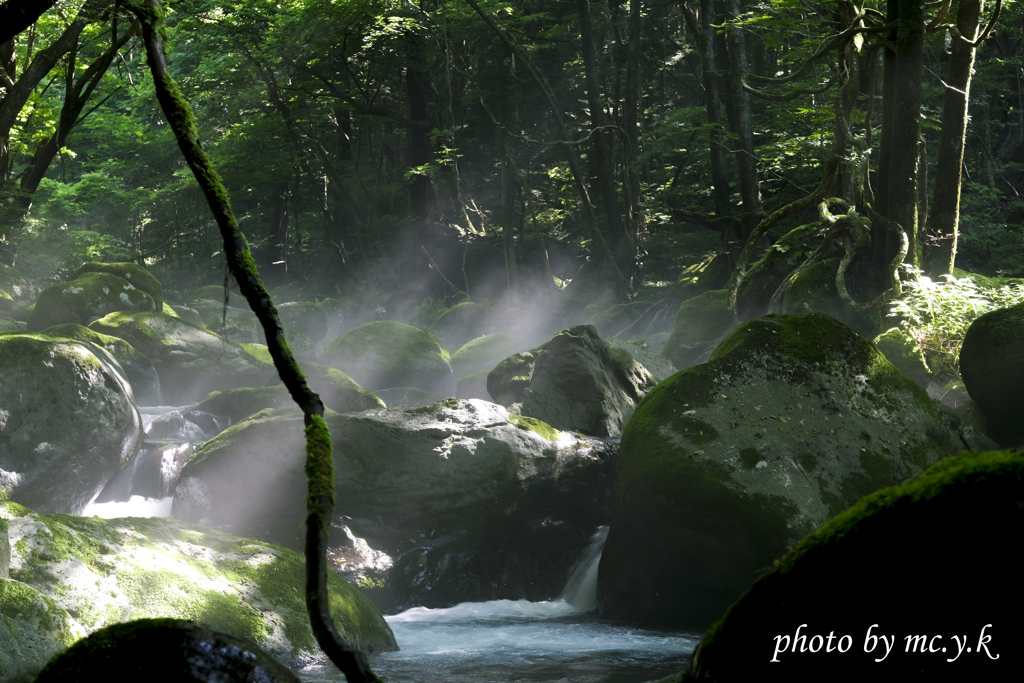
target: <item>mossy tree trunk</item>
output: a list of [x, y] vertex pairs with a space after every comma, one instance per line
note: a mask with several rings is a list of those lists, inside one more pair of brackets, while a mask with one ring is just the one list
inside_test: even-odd
[[246, 241], [233, 214], [227, 192], [201, 146], [194, 114], [168, 71], [164, 53], [164, 12], [159, 0], [134, 0], [129, 6], [142, 24], [148, 62], [154, 81], [157, 99], [183, 154], [205, 197], [224, 240], [224, 249], [231, 272], [264, 329], [270, 353], [280, 376], [293, 399], [303, 411], [306, 427], [306, 472], [309, 482], [307, 505], [305, 556], [306, 560], [306, 599], [312, 630], [319, 644], [350, 682], [380, 682], [367, 663], [365, 656], [342, 638], [335, 627], [329, 613], [326, 554], [328, 526], [334, 505], [333, 449], [329, 430], [323, 418], [324, 406], [320, 398], [309, 386], [288, 345], [275, 307], [261, 280]]

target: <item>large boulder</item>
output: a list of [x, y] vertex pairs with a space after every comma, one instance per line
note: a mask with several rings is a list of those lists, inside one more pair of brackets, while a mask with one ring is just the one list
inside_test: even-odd
[[488, 374], [487, 389], [496, 402], [508, 407], [519, 403], [521, 414], [539, 419], [561, 430], [576, 430], [595, 436], [617, 436], [638, 402], [657, 383], [650, 373], [627, 352], [602, 340], [592, 325], [581, 325], [563, 331], [538, 348], [511, 356], [500, 363]]
[[[19, 683], [31, 681], [50, 658], [86, 635], [85, 631], [68, 613], [50, 598], [28, 585], [14, 579], [0, 578], [0, 679], [6, 683]], [[0, 519], [0, 524], [6, 525], [6, 520]]]
[[164, 400], [173, 406], [199, 401], [212, 391], [262, 384], [271, 368], [244, 351], [237, 345], [179, 318], [156, 312], [140, 313], [114, 313], [92, 323], [88, 327], [97, 332], [123, 339], [151, 360], [159, 376]]
[[377, 321], [348, 331], [333, 342], [325, 351], [321, 359], [322, 363], [345, 372], [361, 386], [373, 391], [395, 387], [411, 386], [445, 396], [454, 396], [456, 381], [449, 364], [449, 354], [435, 337], [420, 329], [395, 321]]
[[704, 361], [718, 344], [735, 326], [735, 320], [728, 310], [728, 290], [710, 290], [683, 302], [678, 309], [673, 329], [661, 353], [678, 368], [687, 368]]
[[[253, 388], [240, 388], [222, 392], [213, 392], [195, 408], [215, 415], [227, 417], [233, 424], [267, 408], [280, 409], [296, 408], [296, 405], [275, 371], [266, 377], [265, 386]], [[313, 363], [301, 362], [300, 366], [310, 387], [319, 395], [327, 408], [342, 413], [387, 407], [381, 399], [361, 387], [341, 371]]]
[[927, 388], [932, 376], [923, 352], [917, 341], [903, 330], [897, 327], [893, 327], [875, 337], [873, 342], [892, 364], [899, 370], [922, 386]]
[[326, 336], [328, 322], [326, 312], [323, 307], [313, 302], [287, 302], [277, 305], [277, 310], [282, 324], [285, 329], [300, 332], [305, 335], [314, 343], [321, 341]]
[[137, 288], [150, 295], [155, 302], [156, 310], [162, 310], [163, 304], [162, 286], [158, 279], [142, 266], [131, 262], [89, 262], [84, 264], [71, 274], [71, 279], [75, 279], [86, 273], [105, 273], [125, 279]]
[[[62, 515], [41, 515], [10, 502], [0, 502], [0, 516], [6, 517], [12, 540], [11, 578], [27, 584], [67, 612], [83, 631], [90, 632], [131, 619], [152, 618], [189, 619], [252, 641], [287, 666], [321, 663], [326, 659], [311, 633], [304, 597], [305, 559], [291, 550], [164, 518], [97, 519]], [[369, 601], [340, 577], [329, 572], [330, 613], [339, 632], [367, 654], [397, 649], [391, 630]]]
[[[686, 673], [664, 679], [663, 683], [783, 680], [791, 681], [942, 680], [956, 667], [975, 680], [1012, 680], [1019, 677], [1016, 645], [1024, 636], [1020, 615], [1024, 602], [1020, 589], [1018, 546], [1006, 541], [1024, 532], [1024, 455], [1020, 452], [968, 453], [944, 460], [904, 484], [876, 492], [821, 526], [771, 566], [704, 636]], [[963, 590], [951, 590], [951, 581], [962, 582]]]
[[919, 385], [897, 371], [873, 345], [830, 316], [817, 313], [806, 315], [772, 315], [742, 324], [718, 347], [708, 362], [681, 372], [661, 383], [642, 400], [623, 432], [620, 475], [616, 485], [614, 516], [599, 573], [599, 603], [604, 614], [641, 623], [702, 630], [713, 622], [761, 570], [811, 530], [873, 491], [900, 483], [940, 459], [965, 449], [965, 443], [948, 427], [942, 410]]
[[47, 328], [43, 333], [92, 343], [108, 351], [118, 362], [130, 384], [137, 404], [141, 406], [161, 405], [162, 401], [159, 376], [151, 361], [123, 339], [99, 333], [76, 323], [68, 323]]
[[458, 348], [483, 334], [486, 328], [488, 309], [484, 305], [474, 302], [462, 302], [448, 309], [436, 320], [430, 326], [430, 332], [440, 340], [448, 348]]
[[965, 335], [959, 358], [961, 374], [968, 393], [981, 407], [987, 420], [990, 435], [998, 442], [1005, 445], [1024, 445], [1024, 340], [1024, 302], [1014, 306], [986, 313], [973, 322]]
[[102, 349], [90, 343], [39, 334], [0, 334], [0, 499], [9, 498], [44, 511], [79, 513], [100, 491], [108, 480], [135, 456], [142, 439], [142, 422], [128, 383], [116, 361]]
[[451, 356], [451, 366], [456, 376], [460, 378], [481, 371], [490, 371], [504, 358], [528, 349], [527, 343], [511, 335], [504, 333], [496, 333], [473, 339], [462, 346]]
[[[565, 581], [572, 559], [598, 525], [607, 523], [614, 470], [614, 447], [602, 441], [558, 431], [539, 421], [510, 414], [507, 410], [490, 402], [449, 400], [423, 408], [327, 415], [333, 437], [337, 501], [335, 521], [392, 557], [414, 552], [433, 558], [424, 565], [446, 567], [438, 558], [448, 551], [470, 553], [480, 559], [458, 582], [455, 570], [434, 585], [434, 571], [394, 587], [395, 600], [409, 606], [429, 598], [435, 606], [468, 600], [527, 597], [516, 588], [533, 583], [533, 599], [553, 598]], [[296, 546], [301, 543], [305, 493], [303, 422], [298, 411], [263, 411], [207, 442], [183, 471], [174, 497], [173, 516], [188, 520], [199, 520], [241, 534]], [[508, 565], [506, 574], [487, 575], [483, 572]], [[447, 547], [431, 554], [435, 544]]]
[[107, 626], [75, 644], [48, 663], [35, 679], [37, 683], [60, 683], [90, 679], [161, 680], [202, 683], [225, 681], [249, 681], [263, 683], [299, 683], [297, 676], [254, 643], [226, 632], [189, 621], [172, 619], [142, 619]]
[[123, 278], [106, 273], [85, 273], [73, 280], [50, 286], [39, 293], [35, 307], [27, 322], [29, 330], [38, 331], [60, 324], [71, 323], [87, 325], [93, 320], [117, 311], [157, 311], [154, 301], [150, 295]]

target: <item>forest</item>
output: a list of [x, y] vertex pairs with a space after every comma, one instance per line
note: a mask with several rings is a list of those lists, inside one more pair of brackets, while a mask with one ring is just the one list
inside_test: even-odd
[[[944, 589], [928, 563], [944, 562], [946, 576], [973, 573], [972, 560], [935, 555], [946, 534], [972, 537], [965, 551], [999, 577], [1010, 570], [1004, 535], [1021, 529], [1024, 421], [1024, 4], [1018, 0], [218, 0], [4, 0], [0, 13], [0, 526], [0, 642], [22, 654], [0, 659], [0, 681], [31, 681], [50, 656], [135, 618], [180, 618], [257, 642], [275, 680], [337, 680], [322, 652], [352, 680], [393, 680], [741, 681], [786, 667], [796, 679], [875, 674], [863, 631], [880, 621], [899, 639], [925, 627], [978, 640], [970, 667], [1008, 667], [1021, 595], [990, 580], [971, 604], [941, 614], [923, 597], [898, 615], [879, 607], [909, 600], [902, 588], [874, 582], [818, 605], [825, 575], [853, 582], [872, 569], [849, 560], [891, 550], [922, 595]], [[143, 546], [165, 558], [200, 557], [211, 584], [181, 583], [146, 602], [126, 553]], [[551, 641], [547, 649], [426, 658], [438, 639]], [[858, 661], [796, 656], [801, 622], [811, 643], [822, 627], [865, 647]], [[58, 556], [111, 587], [70, 598], [46, 563]], [[58, 626], [30, 625], [44, 658], [25, 655], [26, 599]], [[246, 562], [306, 588], [308, 600], [278, 595]], [[26, 367], [43, 350], [72, 364], [59, 380]], [[100, 381], [62, 349], [71, 344], [103, 370]], [[219, 611], [226, 586], [238, 594], [245, 616]], [[1004, 658], [981, 656], [985, 622]], [[169, 594], [210, 595], [183, 609]], [[740, 664], [736, 654], [752, 647], [766, 656]], [[885, 675], [911, 667], [908, 648]], [[930, 528], [911, 544], [899, 529]], [[977, 533], [978, 519], [1007, 520]], [[63, 426], [48, 437], [45, 414]]]

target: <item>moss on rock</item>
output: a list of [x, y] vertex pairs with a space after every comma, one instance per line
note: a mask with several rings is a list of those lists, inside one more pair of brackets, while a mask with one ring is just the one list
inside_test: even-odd
[[[877, 491], [820, 526], [774, 563], [704, 636], [689, 670], [675, 681], [726, 681], [771, 679], [783, 672], [788, 680], [870, 680], [884, 671], [886, 680], [907, 680], [925, 677], [944, 678], [955, 665], [970, 666], [971, 676], [986, 680], [1008, 680], [1019, 673], [1010, 651], [1024, 634], [1019, 618], [1024, 601], [1013, 587], [1018, 581], [1016, 547], [1005, 539], [1018, 537], [1024, 528], [1024, 454], [1016, 450], [965, 454], [944, 459], [903, 484]], [[817, 656], [791, 643], [801, 623], [808, 642], [817, 634], [820, 642], [832, 631], [836, 639], [849, 637], [844, 654], [822, 652]], [[872, 629], [876, 636], [896, 637], [895, 647], [886, 655], [886, 646], [866, 647], [866, 634]], [[923, 634], [930, 649], [916, 641]], [[984, 629], [992, 640], [981, 637]]]
[[922, 386], [927, 386], [931, 377], [931, 373], [922, 350], [915, 340], [902, 330], [894, 327], [875, 337], [874, 343], [892, 364], [904, 374], [913, 379]]
[[677, 368], [687, 368], [694, 364], [702, 356], [710, 351], [714, 346], [733, 326], [733, 319], [728, 310], [728, 292], [724, 290], [711, 290], [685, 301], [680, 305], [672, 333], [662, 352]]
[[[304, 558], [293, 551], [169, 519], [155, 518], [104, 519], [57, 515], [39, 515], [8, 503], [0, 503], [0, 515], [6, 517], [14, 540], [11, 577], [31, 586], [73, 616], [88, 632], [131, 618], [176, 618], [196, 621], [253, 641], [287, 665], [324, 661], [309, 626], [304, 597]], [[397, 649], [390, 629], [370, 602], [338, 576], [329, 573], [330, 611], [340, 632], [367, 653]]]
[[70, 323], [86, 325], [94, 319], [118, 311], [155, 311], [156, 306], [152, 297], [123, 278], [106, 273], [83, 273], [72, 281], [53, 285], [40, 292], [31, 315], [27, 322], [30, 330], [39, 331], [55, 325]]
[[1024, 445], [1024, 355], [1021, 351], [1021, 341], [1024, 337], [1024, 302], [1010, 307], [986, 313], [973, 322], [965, 335], [959, 357], [961, 375], [971, 398], [979, 403], [987, 419], [990, 436], [1003, 445], [1015, 446]]
[[528, 345], [520, 339], [505, 333], [497, 333], [476, 338], [468, 342], [458, 349], [451, 357], [451, 365], [456, 376], [460, 378], [482, 370], [489, 371], [503, 359], [526, 349]]
[[757, 571], [830, 516], [835, 515], [869, 492], [906, 480], [939, 459], [964, 449], [963, 442], [948, 427], [943, 415], [921, 387], [895, 369], [873, 345], [831, 317], [819, 314], [767, 316], [741, 325], [720, 344], [707, 363], [685, 370], [660, 383], [641, 402], [624, 430], [614, 517], [599, 573], [599, 599], [608, 615], [649, 623], [688, 628], [705, 628], [743, 591]]
[[84, 264], [72, 273], [71, 279], [75, 279], [86, 273], [107, 273], [125, 279], [137, 288], [150, 295], [155, 303], [155, 310], [163, 310], [164, 303], [161, 282], [144, 267], [132, 262], [90, 262]]
[[350, 330], [333, 342], [324, 352], [320, 362], [344, 372], [362, 386], [372, 391], [394, 387], [411, 386], [445, 396], [454, 396], [456, 382], [449, 363], [449, 354], [435, 337], [420, 329], [395, 321], [378, 321]]

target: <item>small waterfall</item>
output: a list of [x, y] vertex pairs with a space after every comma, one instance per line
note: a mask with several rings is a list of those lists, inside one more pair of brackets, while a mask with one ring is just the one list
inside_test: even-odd
[[572, 568], [568, 581], [559, 598], [576, 608], [583, 611], [595, 610], [597, 606], [597, 584], [598, 568], [602, 552], [607, 538], [609, 526], [600, 526], [597, 531], [591, 537], [582, 555]]

